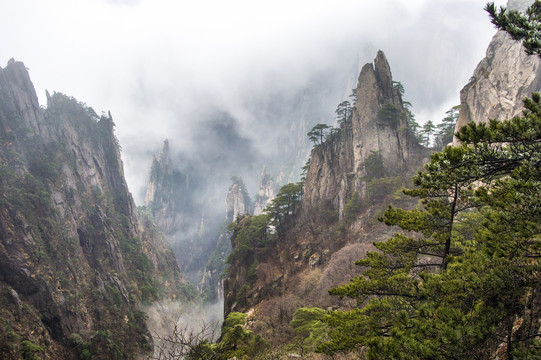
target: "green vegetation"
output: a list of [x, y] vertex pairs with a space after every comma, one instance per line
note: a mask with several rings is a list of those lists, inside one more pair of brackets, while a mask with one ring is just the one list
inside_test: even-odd
[[354, 219], [356, 215], [360, 213], [362, 206], [360, 196], [358, 191], [355, 191], [344, 205], [343, 213], [345, 218], [348, 220], [350, 220]]
[[353, 112], [353, 109], [350, 102], [348, 101], [343, 101], [338, 105], [336, 110], [335, 111], [337, 122], [339, 126], [340, 127], [345, 126], [346, 123], [351, 120]]
[[[268, 214], [262, 214], [257, 216], [245, 215], [236, 219], [236, 220], [228, 226], [228, 231], [233, 232], [233, 250], [227, 258], [225, 263], [230, 264], [240, 261], [247, 262], [249, 256], [253, 256], [254, 249], [259, 249], [263, 251], [267, 248], [271, 247], [276, 241], [276, 235], [270, 231], [270, 218]], [[251, 258], [250, 264], [253, 260]]]
[[432, 120], [428, 120], [422, 127], [423, 128], [419, 131], [420, 139], [420, 143], [426, 147], [430, 146], [432, 142], [432, 138], [435, 132], [436, 128], [436, 127]]
[[400, 118], [400, 110], [393, 104], [388, 103], [383, 105], [379, 111], [377, 116], [378, 120], [380, 120], [382, 124], [389, 125], [396, 128], [399, 124]]
[[[244, 313], [233, 312], [228, 315], [223, 324], [222, 329], [222, 334], [219, 341], [215, 343], [211, 343], [208, 339], [203, 338], [204, 334], [194, 334], [185, 329], [176, 328], [176, 332], [171, 339], [168, 340], [169, 344], [173, 349], [173, 353], [186, 360], [225, 360], [234, 358], [239, 359], [252, 359], [266, 353], [269, 347], [262, 337], [244, 328], [244, 323], [248, 315]], [[164, 360], [169, 358], [170, 353], [166, 351], [162, 351], [156, 359]]]
[[539, 319], [541, 312], [538, 302], [541, 247], [541, 209], [538, 190], [541, 186], [541, 172], [539, 168], [541, 149], [541, 95], [536, 94], [524, 101], [526, 109], [523, 116], [502, 122], [492, 121], [488, 124], [469, 124], [456, 135], [463, 144], [457, 147], [447, 147], [432, 156], [424, 171], [414, 177], [415, 189], [404, 191], [407, 195], [421, 199], [419, 208], [408, 210], [389, 207], [382, 219], [387, 225], [397, 225], [409, 233], [399, 233], [385, 242], [375, 244], [379, 251], [370, 253], [358, 263], [367, 269], [348, 284], [332, 289], [330, 294], [356, 299], [359, 308], [349, 311], [335, 311], [323, 319], [329, 330], [330, 340], [317, 349], [329, 354], [349, 351], [365, 345], [370, 359], [414, 358], [418, 359], [489, 358], [498, 349], [506, 359], [531, 359], [540, 357]]
[[327, 131], [327, 130], [332, 127], [326, 124], [317, 124], [312, 128], [310, 132], [307, 133], [307, 135], [312, 142], [316, 145], [322, 144], [323, 140], [326, 135]]
[[516, 10], [506, 10], [503, 6], [498, 10], [492, 1], [486, 4], [485, 10], [490, 14], [491, 22], [499, 29], [503, 30], [510, 34], [514, 40], [522, 40], [525, 50], [527, 54], [541, 56], [541, 1], [537, 0], [527, 9], [526, 14]]
[[367, 198], [372, 202], [376, 201], [380, 201], [384, 199], [389, 195], [393, 194], [403, 186], [403, 179], [399, 176], [395, 177], [387, 177], [373, 178], [368, 181], [367, 186]]
[[43, 348], [35, 344], [28, 340], [24, 340], [21, 344], [21, 351], [20, 349], [21, 356], [23, 360], [40, 360], [40, 357], [36, 354], [44, 351], [44, 349]]
[[233, 312], [228, 315], [223, 324], [221, 338], [219, 342], [213, 346], [219, 355], [218, 355], [217, 359], [230, 359], [234, 357], [241, 359], [250, 359], [265, 352], [268, 348], [268, 346], [261, 336], [255, 334], [251, 331], [245, 329], [244, 324], [247, 314]]
[[363, 180], [367, 181], [371, 180], [375, 178], [380, 178], [385, 175], [383, 161], [380, 153], [375, 151], [371, 151], [370, 156], [369, 154], [364, 163], [365, 176], [364, 176]]
[[459, 115], [460, 105], [456, 105], [449, 109], [446, 113], [446, 117], [440, 121], [442, 122], [436, 126], [437, 130], [435, 140], [435, 147], [440, 150], [442, 149], [453, 141], [455, 127]]
[[300, 308], [296, 310], [290, 325], [298, 335], [295, 338], [290, 346], [293, 351], [298, 351], [301, 356], [307, 353], [313, 353], [320, 344], [328, 340], [328, 327], [323, 320], [329, 311], [312, 307], [314, 308]]
[[270, 218], [270, 225], [275, 226], [277, 231], [280, 233], [284, 231], [287, 226], [289, 226], [289, 220], [294, 218], [294, 217], [300, 209], [301, 200], [303, 192], [303, 185], [302, 181], [297, 183], [288, 183], [282, 187], [276, 196], [264, 210], [264, 211]]

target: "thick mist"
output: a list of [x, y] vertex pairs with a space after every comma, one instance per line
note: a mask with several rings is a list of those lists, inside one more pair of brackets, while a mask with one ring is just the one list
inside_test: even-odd
[[[169, 138], [172, 147], [186, 156], [197, 156], [201, 151], [201, 134], [209, 130], [212, 114], [225, 114], [232, 134], [243, 143], [244, 152], [257, 159], [271, 156], [278, 146], [277, 133], [288, 131], [278, 125], [299, 119], [289, 113], [288, 102], [298, 103], [293, 97], [317, 87], [330, 86], [326, 81], [313, 81], [333, 74], [345, 80], [340, 89], [334, 89], [327, 99], [339, 98], [334, 103], [322, 104], [331, 115], [338, 101], [346, 97], [349, 88], [354, 87], [359, 66], [372, 60], [378, 48], [386, 52], [395, 79], [402, 82], [406, 90], [405, 98], [412, 103], [419, 122], [441, 119], [447, 109], [458, 103], [458, 91], [466, 82], [483, 53], [494, 31], [483, 9], [485, 0], [408, 1], [394, 0], [285, 2], [211, 1], [201, 2], [133, 0], [100, 1], [66, 0], [23, 0], [2, 5], [0, 61], [4, 63], [11, 57], [24, 61], [29, 68], [42, 103], [45, 88], [66, 93], [94, 107], [97, 112], [111, 110], [117, 126], [116, 132], [122, 146], [126, 176], [137, 203], [141, 205], [147, 181], [152, 154], [158, 152], [164, 139]], [[252, 165], [236, 163], [224, 178], [234, 174], [237, 167], [248, 168]], [[225, 147], [220, 141], [208, 146]]]

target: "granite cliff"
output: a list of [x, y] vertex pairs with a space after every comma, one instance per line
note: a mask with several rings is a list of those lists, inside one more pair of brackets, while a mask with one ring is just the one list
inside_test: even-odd
[[400, 202], [407, 207], [408, 200], [394, 196], [394, 192], [403, 185], [429, 155], [429, 151], [418, 144], [403, 115], [404, 110], [400, 93], [394, 85], [389, 65], [384, 54], [380, 50], [374, 62], [363, 67], [358, 80], [352, 114], [341, 123], [339, 130], [333, 129], [321, 144], [316, 144], [312, 150], [303, 188], [290, 183], [288, 192], [283, 189], [276, 195], [278, 210], [282, 212], [280, 222], [273, 213], [238, 218], [232, 226], [233, 233], [232, 240], [233, 252], [229, 259], [230, 266], [224, 284], [224, 310], [226, 315], [231, 312], [249, 312], [247, 326], [277, 345], [290, 341], [295, 336], [289, 325], [294, 312], [298, 307], [348, 308], [352, 303], [329, 296], [327, 290], [358, 273], [353, 263], [372, 247], [373, 242], [387, 238], [394, 230], [379, 224], [376, 219], [381, 210], [390, 202]]
[[33, 354], [41, 358], [66, 359], [90, 358], [97, 359], [129, 359], [138, 357], [152, 349], [152, 340], [145, 323], [145, 315], [140, 305], [162, 299], [188, 301], [191, 297], [187, 283], [176, 265], [174, 255], [150, 220], [138, 214], [124, 177], [119, 145], [114, 134], [114, 123], [110, 114], [97, 115], [93, 109], [74, 99], [59, 93], [47, 94], [47, 108], [40, 107], [36, 94], [24, 64], [11, 59], [6, 68], [0, 70], [0, 286], [2, 304], [0, 308], [0, 351], [3, 359], [18, 359], [23, 354]]
[[427, 153], [425, 149], [419, 145], [413, 133], [408, 127], [404, 117], [404, 110], [400, 93], [393, 85], [390, 67], [383, 52], [379, 51], [373, 64], [367, 64], [362, 68], [355, 91], [355, 103], [351, 117], [342, 124], [340, 137], [330, 139], [312, 150], [302, 201], [304, 212], [309, 212], [320, 204], [329, 203], [333, 210], [338, 211], [341, 220], [345, 204], [354, 191], [358, 191], [362, 199], [367, 197], [367, 179], [376, 176], [397, 176], [417, 167], [419, 163]]
[[[485, 122], [495, 118], [500, 120], [509, 119], [520, 114], [523, 109], [522, 99], [530, 96], [534, 92], [541, 90], [541, 76], [540, 59], [535, 56], [530, 56], [526, 54], [522, 46], [521, 42], [515, 41], [504, 31], [497, 31], [488, 47], [485, 58], [478, 64], [469, 82], [460, 92], [461, 106], [458, 120], [456, 126], [456, 130], [472, 121], [476, 123]], [[513, 9], [523, 10], [532, 2], [527, 0], [508, 1], [508, 8]]]

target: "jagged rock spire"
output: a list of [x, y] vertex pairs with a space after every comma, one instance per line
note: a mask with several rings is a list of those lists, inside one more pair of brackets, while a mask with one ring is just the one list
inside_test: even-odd
[[383, 51], [378, 51], [374, 64], [368, 63], [363, 67], [359, 76], [356, 92], [356, 105], [354, 109], [352, 125], [353, 129], [354, 161], [355, 172], [363, 173], [363, 162], [373, 153], [378, 153], [381, 157], [387, 172], [391, 173], [402, 170], [411, 154], [418, 149], [418, 145], [411, 132], [398, 130], [407, 128], [407, 124], [402, 116], [404, 110], [400, 92], [394, 87], [390, 67]]
[[366, 194], [366, 180], [367, 170], [364, 162], [375, 153], [381, 160], [382, 166], [380, 173], [386, 176], [397, 176], [412, 168], [418, 168], [420, 159], [425, 155], [424, 148], [419, 145], [414, 135], [409, 129], [403, 115], [404, 110], [400, 92], [393, 84], [392, 76], [389, 64], [383, 52], [379, 50], [374, 62], [364, 65], [360, 73], [355, 91], [356, 99], [351, 124], [343, 127], [340, 137], [317, 146], [312, 152], [311, 164], [306, 176], [305, 191], [303, 198], [303, 211], [309, 212], [312, 207], [325, 203], [331, 203], [341, 216], [345, 202], [354, 191], [358, 191], [362, 197]]

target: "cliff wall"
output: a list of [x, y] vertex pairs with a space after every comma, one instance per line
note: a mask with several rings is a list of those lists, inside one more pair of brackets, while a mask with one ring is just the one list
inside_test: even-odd
[[107, 359], [134, 358], [152, 349], [152, 339], [145, 325], [145, 317], [138, 307], [143, 302], [149, 303], [164, 298], [189, 299], [185, 281], [177, 266], [172, 252], [148, 219], [140, 220], [125, 181], [119, 146], [114, 135], [114, 123], [110, 114], [98, 116], [92, 108], [60, 93], [47, 94], [47, 108], [41, 108], [24, 64], [10, 60], [7, 67], [0, 70], [0, 288], [2, 295], [0, 315], [0, 351], [5, 359], [16, 359], [29, 341], [39, 347], [36, 351], [46, 358], [76, 358], [84, 354]]
[[[361, 198], [367, 198], [367, 179], [379, 176], [397, 176], [418, 168], [421, 160], [429, 154], [417, 141], [406, 123], [400, 91], [394, 87], [390, 67], [383, 52], [379, 50], [373, 64], [367, 64], [362, 68], [355, 91], [355, 97], [352, 115], [341, 127], [339, 136], [334, 136], [312, 150], [310, 160], [310, 166], [307, 173], [302, 203], [303, 211], [307, 212], [322, 204], [330, 204], [333, 210], [338, 211], [342, 220], [344, 205], [355, 191], [360, 193]], [[376, 168], [368, 166], [370, 159], [376, 160]]]
[[278, 345], [291, 340], [294, 336], [289, 325], [294, 312], [298, 307], [347, 308], [353, 303], [327, 295], [330, 288], [346, 281], [360, 271], [353, 263], [373, 247], [372, 243], [388, 238], [395, 230], [377, 222], [378, 214], [392, 201], [402, 201], [405, 206], [410, 204], [404, 199], [395, 200], [394, 192], [407, 182], [429, 154], [428, 150], [419, 145], [407, 125], [400, 93], [393, 82], [389, 65], [382, 51], [378, 53], [374, 63], [365, 65], [360, 73], [351, 115], [320, 144], [315, 145], [312, 151], [302, 194], [289, 194], [279, 199], [283, 209], [299, 209], [290, 203], [298, 196], [301, 210], [284, 213], [279, 227], [269, 226], [267, 215], [249, 216], [236, 220], [233, 226], [231, 265], [224, 283], [224, 314], [235, 311], [248, 312], [250, 316], [247, 326]]
[[[529, 56], [525, 52], [521, 42], [513, 40], [505, 31], [498, 31], [493, 38], [487, 49], [486, 55], [477, 66], [469, 82], [460, 92], [461, 106], [458, 120], [456, 126], [456, 130], [472, 121], [476, 123], [488, 122], [489, 119], [505, 120], [520, 114], [523, 109], [522, 99], [530, 96], [532, 92], [541, 92], [541, 70], [540, 66], [541, 60], [536, 56]], [[523, 10], [533, 1], [516, 0], [508, 2], [508, 8]]]

